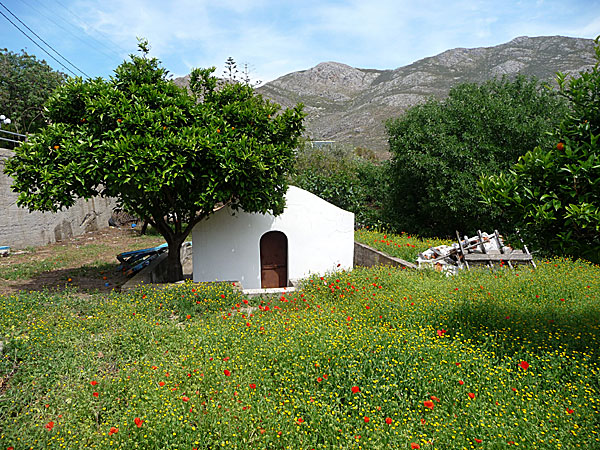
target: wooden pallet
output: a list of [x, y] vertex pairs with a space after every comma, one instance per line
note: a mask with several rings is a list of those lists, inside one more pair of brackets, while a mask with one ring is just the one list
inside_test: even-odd
[[[459, 232], [456, 232], [459, 245], [459, 250], [458, 255], [460, 260], [464, 262], [465, 266], [470, 270], [469, 263], [474, 264], [485, 264], [492, 268], [495, 263], [506, 264], [512, 269], [514, 264], [531, 264], [535, 269], [536, 267], [533, 257], [525, 244], [523, 250], [513, 250], [507, 251], [504, 246], [498, 231], [494, 229], [494, 235], [490, 237], [484, 237], [479, 229], [478, 236], [470, 239], [466, 236], [461, 238]], [[489, 251], [485, 248], [484, 243], [490, 240], [495, 238], [499, 251]], [[475, 253], [475, 248], [480, 251]]]

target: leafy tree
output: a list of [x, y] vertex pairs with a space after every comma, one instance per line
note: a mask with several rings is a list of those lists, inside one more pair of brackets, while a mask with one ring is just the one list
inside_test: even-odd
[[12, 122], [12, 128], [17, 132], [22, 133], [33, 132], [45, 125], [45, 119], [43, 115], [43, 106], [53, 91], [65, 81], [66, 75], [60, 72], [55, 71], [43, 60], [37, 60], [36, 57], [23, 51], [19, 54], [0, 48], [0, 113], [10, 118]]
[[376, 161], [373, 152], [366, 149], [357, 148], [353, 151], [346, 147], [335, 145], [314, 148], [305, 143], [298, 151], [294, 170], [290, 180], [291, 183], [314, 194], [327, 201], [341, 208], [354, 213], [356, 226], [381, 225], [380, 214], [381, 202], [385, 195], [387, 186], [385, 168], [385, 164]]
[[283, 211], [288, 171], [292, 166], [295, 146], [303, 128], [302, 105], [282, 111], [274, 104], [255, 94], [251, 87], [235, 83], [226, 83], [217, 88], [217, 78], [211, 75], [214, 69], [195, 69], [191, 74], [190, 93], [166, 79], [166, 71], [155, 58], [148, 58], [148, 42], [140, 41], [141, 56], [131, 55], [131, 60], [120, 64], [111, 80], [97, 79], [84, 81], [74, 77], [54, 93], [47, 104], [48, 116], [52, 122], [19, 148], [6, 165], [6, 172], [14, 178], [13, 190], [21, 192], [17, 203], [32, 210], [52, 211], [73, 206], [76, 197], [89, 198], [96, 195], [115, 197], [125, 210], [145, 219], [163, 235], [169, 246], [167, 275], [170, 281], [181, 279], [180, 247], [195, 224], [209, 216], [217, 205], [225, 204], [248, 211], [279, 214]]
[[479, 184], [485, 203], [488, 207], [501, 207], [505, 215], [521, 229], [526, 238], [539, 248], [577, 257], [583, 257], [600, 264], [600, 146], [598, 140], [600, 136], [600, 47], [596, 38], [596, 56], [598, 63], [590, 72], [581, 72], [577, 78], [568, 78], [563, 74], [556, 74], [560, 94], [570, 101], [570, 111], [553, 134], [553, 142], [540, 145], [523, 155], [508, 172], [492, 176], [482, 177]]
[[392, 155], [390, 177], [391, 195], [386, 204], [386, 217], [394, 229], [418, 234], [449, 236], [457, 229], [466, 232], [499, 226], [495, 208], [482, 208], [478, 194], [477, 182], [481, 174], [494, 174], [508, 169], [519, 157], [535, 146], [547, 143], [551, 137], [546, 134], [556, 126], [566, 111], [564, 102], [548, 89], [543, 89], [536, 80], [519, 76], [512, 80], [505, 78], [492, 80], [480, 85], [464, 83], [451, 89], [447, 98], [441, 101], [433, 99], [409, 109], [402, 117], [386, 123]]

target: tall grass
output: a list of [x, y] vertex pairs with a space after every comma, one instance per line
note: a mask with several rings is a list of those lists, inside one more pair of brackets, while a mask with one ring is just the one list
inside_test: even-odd
[[470, 271], [450, 278], [434, 272], [376, 268], [334, 273], [306, 280], [302, 290], [279, 297], [247, 299], [227, 284], [187, 284], [164, 289], [146, 288], [134, 292], [82, 298], [74, 295], [28, 294], [0, 298], [0, 330], [5, 344], [0, 371], [0, 448], [13, 448], [276, 449], [463, 449], [501, 449], [513, 446], [530, 449], [599, 448], [600, 267], [584, 262], [557, 259], [541, 262], [537, 271], [530, 268]]

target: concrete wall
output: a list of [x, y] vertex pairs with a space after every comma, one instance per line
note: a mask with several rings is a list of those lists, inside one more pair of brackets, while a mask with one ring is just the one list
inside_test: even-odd
[[354, 215], [335, 206], [304, 190], [291, 186], [286, 195], [286, 209], [278, 218], [268, 214], [251, 214], [241, 211], [234, 213], [228, 208], [223, 208], [196, 226], [192, 232], [194, 281], [239, 280], [245, 289], [257, 289], [261, 288], [260, 239], [263, 234], [270, 231], [279, 231], [284, 233], [288, 240], [288, 279], [298, 279], [307, 277], [312, 273], [323, 273], [336, 270], [351, 269], [353, 264], [354, 226]]
[[4, 173], [4, 161], [14, 153], [10, 150], [0, 149], [0, 246], [9, 246], [14, 249], [48, 244], [82, 234], [88, 231], [94, 231], [108, 226], [108, 221], [116, 204], [115, 200], [97, 197], [89, 200], [78, 200], [74, 206], [67, 210], [56, 213], [31, 212], [16, 205], [18, 195], [11, 190], [12, 179]]
[[418, 267], [414, 264], [406, 261], [399, 258], [393, 257], [364, 244], [355, 241], [354, 246], [354, 266], [370, 267], [380, 265], [384, 265], [397, 266], [415, 269]]

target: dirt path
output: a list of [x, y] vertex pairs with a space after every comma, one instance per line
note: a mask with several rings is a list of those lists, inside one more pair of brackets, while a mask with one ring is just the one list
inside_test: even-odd
[[39, 247], [22, 252], [14, 252], [8, 257], [0, 258], [0, 294], [15, 294], [21, 291], [31, 291], [52, 290], [61, 291], [74, 288], [83, 293], [106, 292], [119, 288], [127, 279], [117, 268], [119, 263], [115, 256], [122, 252], [151, 247], [164, 243], [164, 239], [160, 235], [143, 236], [129, 228], [115, 228], [111, 227], [43, 247]]

